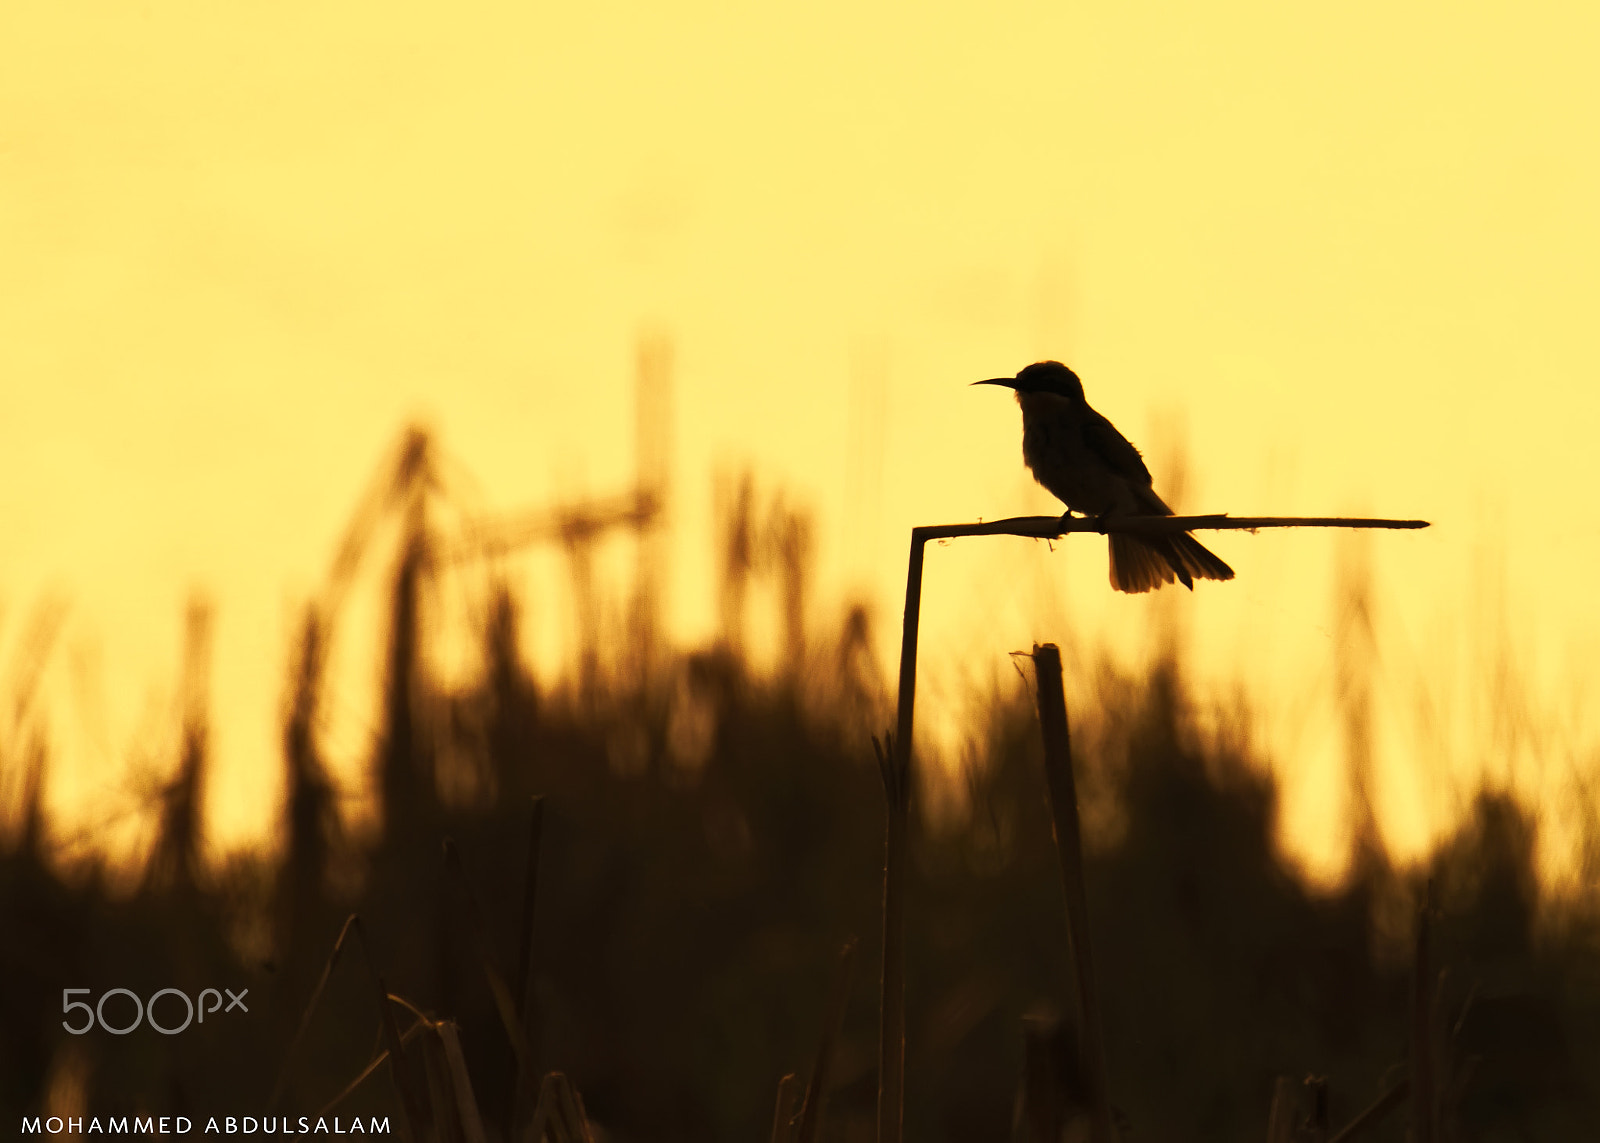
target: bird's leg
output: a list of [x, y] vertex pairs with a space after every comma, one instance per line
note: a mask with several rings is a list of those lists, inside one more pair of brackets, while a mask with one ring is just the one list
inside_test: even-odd
[[1117, 507], [1113, 507], [1099, 514], [1091, 514], [1087, 512], [1076, 514], [1070, 508], [1061, 515], [1060, 521], [1064, 531], [1072, 521], [1085, 520], [1092, 520], [1096, 531], [1102, 534], [1107, 534], [1108, 530], [1107, 525], [1110, 520], [1131, 514]]
[[1139, 514], [1128, 509], [1127, 505], [1119, 503], [1113, 503], [1109, 508], [1094, 517], [1096, 529], [1100, 534], [1108, 534], [1108, 523], [1113, 520]]
[[1093, 520], [1097, 531], [1102, 534], [1107, 534], [1106, 522], [1115, 515], [1121, 515], [1113, 508], [1097, 515], [1092, 515], [1087, 512], [1076, 514], [1069, 507], [1059, 518], [1063, 530], [1070, 530], [1069, 526], [1072, 522], [1080, 520]]
[[1108, 523], [1115, 519], [1126, 517], [1129, 513], [1113, 508], [1094, 516], [1096, 530], [1102, 534], [1108, 534]]

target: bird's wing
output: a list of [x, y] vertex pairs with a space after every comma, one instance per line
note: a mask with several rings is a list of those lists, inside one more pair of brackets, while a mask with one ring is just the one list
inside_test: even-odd
[[1152, 478], [1138, 451], [1105, 417], [1085, 405], [1082, 426], [1083, 439], [1087, 448], [1116, 474], [1130, 481], [1149, 487], [1152, 483]]

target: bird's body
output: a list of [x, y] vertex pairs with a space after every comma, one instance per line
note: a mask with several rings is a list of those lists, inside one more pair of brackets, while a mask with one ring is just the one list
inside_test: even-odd
[[1023, 458], [1037, 481], [1071, 509], [1085, 515], [1106, 516], [1117, 514], [1171, 514], [1151, 488], [1151, 478], [1139, 452], [1111, 424], [1087, 405], [1045, 391], [1017, 393], [1024, 419]]
[[[1026, 368], [1014, 378], [979, 382], [1014, 388], [1024, 417], [1023, 458], [1037, 481], [1071, 509], [1095, 517], [1172, 515], [1172, 511], [1153, 490], [1151, 476], [1138, 450], [1086, 402], [1078, 376], [1059, 362], [1041, 362]], [[1114, 589], [1140, 593], [1177, 580], [1192, 588], [1193, 578], [1224, 580], [1234, 578], [1232, 569], [1187, 533], [1150, 535], [1116, 532], [1110, 534], [1110, 578]]]

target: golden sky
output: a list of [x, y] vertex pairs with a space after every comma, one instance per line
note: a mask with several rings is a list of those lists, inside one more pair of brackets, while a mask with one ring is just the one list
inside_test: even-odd
[[[708, 549], [712, 474], [745, 465], [818, 513], [823, 612], [859, 588], [896, 621], [909, 526], [1053, 510], [1020, 467], [1018, 412], [1004, 393], [965, 384], [1057, 356], [1081, 373], [1091, 402], [1149, 454], [1159, 490], [1179, 446], [1189, 462], [1182, 507], [1202, 512], [1426, 516], [1430, 532], [1371, 537], [1382, 705], [1380, 807], [1390, 843], [1410, 854], [1450, 821], [1452, 781], [1484, 771], [1558, 807], [1596, 740], [1584, 714], [1600, 643], [1595, 450], [1600, 203], [1600, 9], [1576, 3], [1104, 4], [365, 3], [10, 2], [0, 23], [0, 670], [43, 598], [71, 606], [49, 687], [54, 803], [68, 815], [103, 796], [170, 718], [185, 599], [198, 587], [215, 602], [216, 839], [230, 845], [270, 828], [278, 703], [296, 611], [322, 578], [354, 501], [405, 424], [420, 416], [473, 475], [484, 506], [505, 510], [623, 486], [632, 469], [631, 374], [640, 331], [663, 331], [675, 346], [673, 625], [683, 639], [705, 638], [714, 616]], [[1327, 533], [1218, 536], [1240, 578], [1176, 600], [1204, 688], [1249, 691], [1288, 781], [1285, 844], [1324, 876], [1340, 866], [1332, 587], [1341, 548]], [[955, 749], [964, 686], [998, 676], [1029, 639], [1105, 639], [1136, 662], [1157, 604], [1108, 591], [1103, 540], [1047, 547], [1020, 540], [968, 541], [930, 552], [924, 658], [929, 742]], [[1501, 744], [1484, 678], [1504, 660], [1525, 692], [1524, 739]], [[339, 750], [360, 757], [363, 689], [352, 666]], [[555, 581], [529, 604], [547, 632], [565, 623]]]

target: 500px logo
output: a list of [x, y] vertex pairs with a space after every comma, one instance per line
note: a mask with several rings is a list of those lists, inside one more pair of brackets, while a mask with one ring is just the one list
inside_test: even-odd
[[[93, 993], [90, 988], [68, 988], [63, 990], [63, 1013], [72, 1015], [75, 1009], [83, 1009], [81, 1025], [75, 1027], [70, 1020], [62, 1020], [62, 1028], [75, 1035], [85, 1035], [97, 1026], [105, 1032], [115, 1035], [124, 1035], [132, 1032], [144, 1021], [161, 1034], [174, 1035], [186, 1030], [192, 1022], [203, 1023], [207, 1014], [232, 1012], [236, 1008], [249, 1013], [244, 1001], [248, 988], [235, 992], [225, 988], [220, 992], [212, 987], [199, 992], [198, 1004], [177, 988], [164, 988], [152, 995], [147, 1003], [128, 988], [113, 988], [102, 993], [94, 1007], [87, 1000], [74, 1000], [73, 995]], [[186, 1014], [182, 1023], [174, 1027], [164, 1025], [156, 1019], [155, 1002], [166, 996], [175, 997], [185, 1005]], [[121, 1027], [107, 1021], [105, 1010], [106, 1001], [116, 996], [125, 996], [133, 1002], [135, 1009], [132, 1020]], [[174, 1015], [169, 1006], [177, 1001], [168, 1001], [169, 1019]], [[208, 996], [214, 1001], [210, 1008], [205, 1007]], [[228, 1005], [223, 1007], [223, 993], [227, 993]]]

